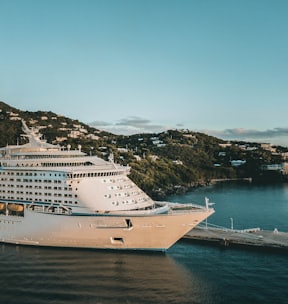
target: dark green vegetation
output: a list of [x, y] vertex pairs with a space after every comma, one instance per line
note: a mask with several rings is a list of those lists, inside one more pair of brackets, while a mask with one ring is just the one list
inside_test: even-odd
[[[131, 166], [131, 177], [142, 189], [155, 198], [172, 193], [184, 191], [200, 185], [205, 185], [216, 179], [232, 179], [249, 177], [256, 179], [263, 177], [262, 166], [266, 164], [277, 164], [282, 162], [281, 153], [287, 152], [285, 148], [276, 146], [273, 152], [262, 148], [259, 143], [236, 142], [227, 143], [223, 140], [200, 133], [184, 130], [171, 130], [157, 134], [139, 134], [130, 136], [116, 135], [101, 131], [75, 120], [64, 117], [51, 112], [40, 111], [34, 112], [20, 111], [0, 101], [0, 147], [8, 144], [25, 143], [26, 139], [20, 136], [22, 132], [21, 121], [16, 119], [23, 118], [29, 126], [42, 126], [41, 132], [47, 141], [53, 143], [58, 143], [64, 146], [71, 145], [72, 149], [77, 149], [80, 145], [84, 152], [106, 158], [113, 152], [115, 162]], [[274, 172], [273, 179], [278, 178], [280, 174]], [[241, 165], [232, 162], [236, 160], [242, 161]]]

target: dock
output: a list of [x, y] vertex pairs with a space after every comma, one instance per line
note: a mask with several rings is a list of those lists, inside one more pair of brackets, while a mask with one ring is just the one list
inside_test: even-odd
[[276, 229], [273, 231], [262, 230], [259, 228], [246, 229], [242, 230], [238, 230], [222, 228], [216, 228], [204, 227], [200, 226], [193, 229], [182, 238], [185, 240], [195, 241], [203, 243], [208, 243], [218, 245], [225, 247], [249, 247], [257, 249], [271, 249], [275, 250], [288, 251], [288, 232], [280, 232]]

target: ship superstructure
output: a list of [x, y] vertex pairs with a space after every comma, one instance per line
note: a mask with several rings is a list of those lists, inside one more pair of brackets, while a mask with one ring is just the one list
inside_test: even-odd
[[157, 202], [153, 200], [128, 178], [130, 167], [117, 164], [112, 160], [106, 161], [96, 156], [89, 156], [82, 152], [80, 146], [78, 150], [64, 149], [57, 145], [52, 145], [41, 139], [41, 135], [37, 128], [28, 128], [26, 123], [22, 120], [24, 135], [28, 138], [29, 142], [23, 145], [6, 146], [0, 149], [0, 241], [12, 243], [45, 246], [74, 247], [116, 249], [142, 249], [163, 250], [167, 249], [186, 233], [214, 212], [212, 208], [189, 204], [174, 204], [166, 202]]

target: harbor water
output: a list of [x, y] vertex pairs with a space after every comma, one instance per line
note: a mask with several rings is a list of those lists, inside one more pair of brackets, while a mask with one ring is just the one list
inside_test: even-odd
[[[288, 293], [288, 254], [259, 250], [227, 248], [193, 243], [182, 239], [165, 253], [141, 252], [128, 252], [30, 247], [0, 244], [0, 282], [1, 286], [0, 303], [91, 303], [95, 304], [118, 303], [203, 303], [207, 304], [234, 303], [287, 303]], [[210, 223], [230, 228], [232, 224], [235, 229], [256, 228], [271, 230], [288, 231], [288, 185], [257, 185], [246, 183], [223, 183], [197, 189], [191, 193], [169, 197], [169, 201], [205, 203], [205, 195], [214, 203], [216, 213], [209, 219]]]

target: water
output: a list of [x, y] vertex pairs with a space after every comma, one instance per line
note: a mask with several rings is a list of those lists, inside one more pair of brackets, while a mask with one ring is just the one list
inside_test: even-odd
[[[0, 303], [58, 303], [91, 303], [95, 304], [118, 303], [200, 303], [210, 304], [227, 303], [287, 303], [288, 291], [288, 255], [263, 251], [224, 248], [206, 245], [199, 245], [185, 241], [180, 241], [165, 253], [154, 253], [124, 252], [23, 247], [4, 244], [0, 245]], [[211, 223], [230, 226], [232, 217], [235, 228], [260, 227], [264, 229], [272, 229], [276, 227], [281, 231], [288, 231], [288, 186], [282, 185], [261, 187], [248, 184], [219, 184], [211, 187], [198, 189], [190, 194], [170, 197], [170, 201], [203, 202], [206, 194], [215, 204], [216, 213], [209, 219]]]
[[196, 201], [197, 203], [204, 204], [204, 197], [207, 196], [211, 202], [216, 203], [213, 207], [217, 212], [207, 220], [211, 223], [231, 228], [231, 220], [235, 229], [252, 228], [260, 227], [261, 229], [272, 230], [277, 227], [279, 230], [288, 232], [288, 184], [278, 184], [269, 186], [265, 185], [256, 185], [248, 183], [229, 183], [220, 183], [209, 187], [199, 188], [191, 193], [183, 196], [175, 196], [169, 197], [170, 201], [174, 201], [191, 202]]

